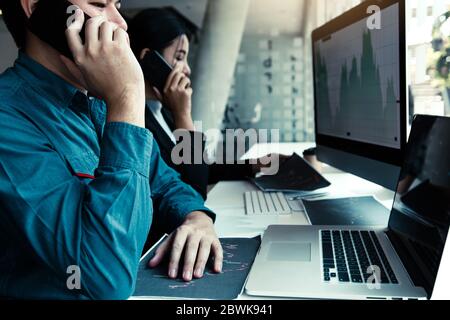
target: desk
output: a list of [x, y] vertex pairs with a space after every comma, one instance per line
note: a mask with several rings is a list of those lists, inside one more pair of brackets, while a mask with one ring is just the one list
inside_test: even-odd
[[[208, 194], [207, 206], [217, 213], [216, 229], [219, 237], [253, 237], [258, 235], [262, 235], [267, 227], [274, 224], [293, 225], [309, 225], [308, 219], [304, 213], [299, 213], [289, 216], [278, 216], [250, 217], [245, 214], [245, 207], [243, 194], [247, 191], [258, 190], [255, 186], [247, 181], [234, 181], [230, 182], [221, 182], [214, 186]], [[348, 173], [345, 173], [334, 168], [325, 165], [322, 173], [332, 184], [330, 191], [330, 197], [373, 196], [387, 208], [391, 209], [395, 193], [380, 186]], [[314, 143], [302, 143], [294, 144], [291, 143], [287, 144], [265, 144], [257, 145], [250, 150], [242, 159], [254, 159], [272, 153], [277, 153], [291, 156], [294, 152], [301, 155], [303, 151], [314, 146]], [[240, 298], [241, 300], [266, 299], [262, 297], [253, 297], [243, 294]]]
[[[309, 224], [307, 217], [302, 213], [291, 216], [285, 216], [275, 217], [271, 216], [265, 217], [248, 217], [245, 213], [244, 192], [249, 191], [258, 190], [253, 184], [247, 181], [230, 181], [225, 182], [220, 182], [213, 187], [208, 194], [208, 198], [206, 205], [217, 214], [217, 221], [216, 226], [219, 237], [227, 237], [254, 236], [262, 234], [269, 224], [295, 224], [305, 225]], [[325, 165], [322, 173], [332, 184], [330, 191], [330, 196], [335, 197], [373, 196], [387, 208], [391, 209], [392, 204], [395, 193], [385, 188], [358, 177], [351, 174], [342, 172], [334, 168]], [[252, 158], [259, 157], [274, 152], [290, 155], [294, 152], [301, 154], [306, 149], [314, 145], [310, 143], [301, 143], [297, 144], [272, 144], [258, 145], [251, 149], [245, 158]]]
[[[208, 195], [207, 205], [217, 213], [216, 229], [219, 237], [250, 237], [261, 235], [270, 224], [309, 224], [305, 214], [300, 214], [296, 217], [256, 217], [246, 217], [245, 212], [243, 193], [247, 191], [256, 190], [254, 185], [246, 181], [236, 181], [232, 182], [221, 182], [212, 187]], [[325, 165], [323, 174], [335, 187], [336, 191], [347, 196], [373, 195], [386, 207], [390, 209], [395, 194], [391, 191], [355, 176], [330, 167]], [[450, 273], [446, 270], [450, 270], [450, 233], [443, 256], [432, 299], [450, 299]], [[297, 144], [270, 144], [260, 145], [253, 147], [245, 157], [249, 159], [265, 155], [272, 152], [290, 155], [294, 152], [301, 154], [305, 150], [315, 145], [310, 143], [301, 143]], [[274, 298], [258, 297], [249, 296], [244, 293], [237, 300], [274, 300]], [[135, 297], [130, 299], [137, 300]]]

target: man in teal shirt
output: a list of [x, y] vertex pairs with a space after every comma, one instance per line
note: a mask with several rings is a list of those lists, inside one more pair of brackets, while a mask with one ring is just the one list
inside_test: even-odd
[[[82, 43], [79, 33], [84, 22], [82, 11], [77, 11], [75, 20], [66, 33], [75, 63], [61, 55], [26, 29], [26, 20], [31, 14], [38, 0], [1, 0], [4, 19], [21, 51], [15, 65], [0, 77], [0, 297], [34, 299], [126, 299], [133, 293], [139, 260], [152, 223], [156, 222], [172, 235], [163, 243], [151, 262], [151, 266], [157, 266], [166, 254], [170, 256], [168, 274], [172, 279], [180, 276], [186, 281], [203, 276], [206, 262], [212, 252], [215, 272], [221, 272], [222, 251], [213, 226], [214, 214], [206, 208], [200, 195], [179, 180], [179, 176], [164, 163], [150, 132], [144, 128], [145, 102], [144, 82], [142, 72], [129, 46], [125, 22], [118, 12], [120, 1], [114, 0], [101, 1], [71, 0], [92, 18], [86, 24], [86, 41]], [[67, 284], [73, 270], [79, 270], [80, 286], [75, 288]], [[159, 211], [152, 213], [152, 201], [158, 204]], [[88, 92], [104, 99], [91, 98]], [[185, 260], [180, 261], [183, 251]]]

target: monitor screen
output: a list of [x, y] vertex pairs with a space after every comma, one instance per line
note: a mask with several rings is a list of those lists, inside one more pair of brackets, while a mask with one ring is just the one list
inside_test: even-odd
[[336, 31], [315, 42], [315, 77], [317, 92], [317, 129], [320, 134], [398, 149], [401, 147], [400, 124], [400, 75], [399, 28], [398, 17], [400, 4], [396, 3], [380, 11], [381, 29], [369, 29], [368, 21], [366, 17], [342, 29]]
[[316, 138], [319, 159], [333, 166], [384, 186], [395, 191], [398, 176], [402, 164], [407, 137], [407, 100], [406, 67], [405, 5], [404, 0], [368, 0], [312, 32]]
[[450, 118], [441, 118], [426, 116], [417, 116], [414, 121], [396, 196], [389, 223], [389, 235], [402, 261], [416, 285], [424, 287], [430, 296], [434, 286], [448, 233], [450, 222]]

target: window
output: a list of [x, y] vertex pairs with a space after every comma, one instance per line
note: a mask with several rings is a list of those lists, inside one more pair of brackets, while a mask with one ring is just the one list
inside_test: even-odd
[[[284, 32], [286, 28], [278, 30], [281, 32], [251, 32], [247, 29], [242, 41], [239, 60], [235, 70], [233, 92], [228, 101], [224, 124], [224, 128], [234, 128], [279, 129], [281, 142], [301, 142], [314, 140], [314, 106], [311, 46], [310, 31], [324, 22], [359, 4], [362, 0], [340, 0], [335, 2], [328, 0], [314, 0], [314, 7], [320, 17], [317, 22], [314, 18], [307, 21], [310, 26], [304, 32], [306, 38], [300, 37], [301, 25], [296, 26], [295, 32]], [[271, 0], [262, 1], [266, 6], [270, 4], [276, 7], [283, 7], [284, 16], [278, 22], [276, 27], [281, 27], [286, 25], [288, 21], [297, 21], [302, 9], [297, 0], [275, 2]], [[258, 18], [261, 28], [276, 18], [267, 16], [267, 18]]]
[[[429, 5], [418, 8], [424, 8], [422, 12], [415, 8], [411, 8], [412, 18], [417, 17], [417, 15], [429, 17], [422, 21], [420, 25], [412, 21], [406, 30], [408, 30], [409, 72], [408, 77], [410, 81], [410, 115], [417, 114], [450, 115], [450, 78], [449, 74], [450, 66], [449, 52], [450, 46], [450, 34], [449, 30], [450, 20], [445, 18], [449, 14], [445, 12], [450, 0], [440, 0], [440, 3], [435, 2], [435, 6]], [[423, 42], [427, 37], [431, 42]], [[435, 19], [439, 16], [443, 18], [439, 20]]]

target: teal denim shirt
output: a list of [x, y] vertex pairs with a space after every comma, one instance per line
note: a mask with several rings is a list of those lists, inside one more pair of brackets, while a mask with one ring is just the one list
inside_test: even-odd
[[[134, 290], [139, 260], [153, 220], [158, 221], [168, 230], [172, 230], [181, 224], [190, 212], [203, 211], [214, 219], [214, 214], [207, 209], [201, 196], [181, 181], [178, 174], [167, 166], [161, 158], [158, 147], [148, 130], [124, 123], [106, 123], [106, 106], [102, 100], [90, 98], [33, 60], [24, 53], [20, 53], [15, 65], [0, 76], [0, 296], [21, 299], [127, 299]], [[80, 270], [80, 289], [71, 290], [73, 270]], [[159, 205], [153, 213], [153, 201]]]

